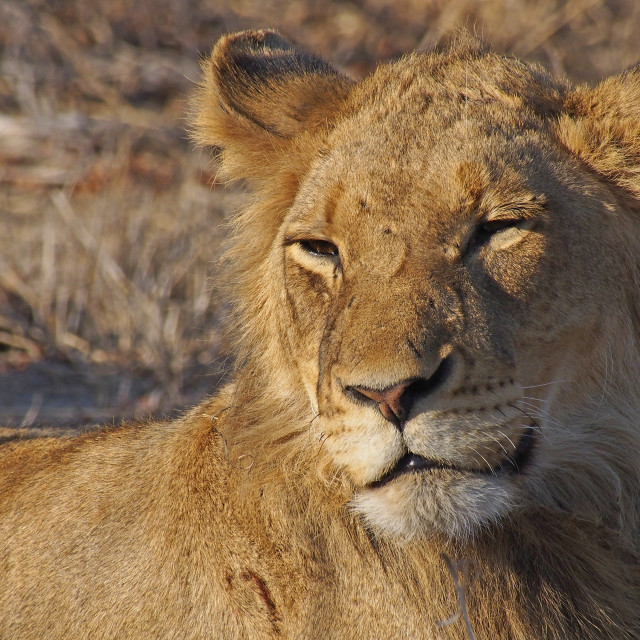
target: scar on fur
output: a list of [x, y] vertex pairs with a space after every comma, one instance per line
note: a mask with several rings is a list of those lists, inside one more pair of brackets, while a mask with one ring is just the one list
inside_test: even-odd
[[[246, 471], [250, 470], [253, 466], [255, 457], [250, 454], [242, 454], [237, 458], [236, 463], [243, 459], [249, 459], [249, 462], [247, 466], [240, 466], [230, 461], [227, 439], [218, 429], [211, 425], [212, 431], [220, 437], [224, 444], [224, 455], [226, 460], [233, 468]], [[211, 417], [211, 421], [217, 418], [217, 413], [221, 413], [219, 411]]]
[[254, 457], [250, 454], [243, 454], [239, 456], [238, 455], [237, 462], [238, 462], [243, 459], [249, 459], [249, 463], [248, 466], [238, 466], [232, 463], [231, 462], [231, 466], [241, 470], [246, 471], [250, 470], [253, 466], [254, 462]]
[[214, 413], [211, 417], [210, 424], [212, 431], [216, 433], [222, 440], [224, 444], [224, 452], [225, 458], [229, 463], [229, 455], [228, 444], [226, 438], [217, 428], [213, 426], [214, 421], [218, 421], [218, 415], [231, 408], [231, 406], [228, 406], [221, 409]]
[[468, 614], [464, 590], [461, 584], [457, 568], [457, 563], [452, 560], [448, 555], [443, 553], [441, 557], [445, 562], [452, 577], [457, 598], [460, 606], [453, 616], [443, 621], [437, 623], [437, 627], [443, 627], [451, 625], [458, 621], [461, 616], [464, 620], [469, 640], [475, 640], [475, 636]]
[[251, 570], [245, 570], [240, 576], [245, 582], [253, 582], [257, 589], [258, 594], [264, 602], [271, 616], [276, 622], [279, 618], [276, 605], [271, 593], [264, 580]]
[[245, 458], [250, 459], [248, 466], [238, 466], [230, 461], [228, 443], [226, 438], [219, 429], [213, 426], [213, 422], [218, 420], [218, 415], [232, 407], [230, 405], [219, 410], [211, 416], [210, 424], [212, 431], [218, 435], [222, 440], [224, 444], [224, 454], [227, 461], [232, 467], [243, 470], [247, 470], [251, 469], [254, 463], [254, 457], [250, 454], [243, 454], [237, 457], [237, 462]]

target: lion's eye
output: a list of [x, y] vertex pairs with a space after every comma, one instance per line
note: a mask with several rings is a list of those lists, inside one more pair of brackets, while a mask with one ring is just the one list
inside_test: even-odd
[[519, 219], [496, 219], [483, 222], [478, 227], [472, 240], [472, 244], [474, 248], [480, 247], [487, 243], [492, 237], [503, 231], [514, 228], [518, 228], [522, 223], [523, 221]]
[[317, 256], [328, 257], [334, 259], [339, 257], [339, 252], [337, 246], [328, 241], [316, 239], [308, 239], [300, 241], [300, 246], [308, 253]]

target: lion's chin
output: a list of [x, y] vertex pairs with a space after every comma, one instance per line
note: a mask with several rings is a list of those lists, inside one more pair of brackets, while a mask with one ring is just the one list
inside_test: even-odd
[[431, 469], [427, 472], [404, 474], [383, 485], [363, 489], [352, 499], [351, 506], [364, 520], [366, 525], [376, 534], [409, 539], [432, 537], [440, 534], [452, 539], [467, 540], [492, 523], [497, 522], [515, 506], [517, 490], [509, 478], [447, 469]]

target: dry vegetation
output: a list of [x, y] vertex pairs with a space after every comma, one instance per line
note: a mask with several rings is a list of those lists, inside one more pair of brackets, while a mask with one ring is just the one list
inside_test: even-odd
[[577, 81], [595, 81], [640, 59], [640, 3], [632, 0], [362, 0], [328, 2], [319, 0], [103, 0], [2, 0], [0, 14], [0, 421], [22, 424], [107, 419], [112, 416], [161, 411], [193, 401], [214, 387], [222, 375], [224, 346], [219, 327], [222, 311], [213, 286], [224, 217], [234, 210], [237, 194], [216, 184], [208, 158], [190, 148], [184, 123], [187, 98], [199, 74], [198, 59], [223, 32], [271, 25], [355, 75], [369, 71], [377, 60], [393, 58], [412, 48], [429, 48], [463, 24], [483, 34], [496, 49], [536, 61]]

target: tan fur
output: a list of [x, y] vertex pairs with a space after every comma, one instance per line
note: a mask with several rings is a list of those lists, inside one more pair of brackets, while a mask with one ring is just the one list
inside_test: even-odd
[[[495, 55], [464, 34], [445, 50], [409, 56], [356, 83], [313, 56], [299, 51], [273, 31], [229, 35], [215, 46], [194, 104], [194, 138], [219, 150], [222, 175], [247, 182], [251, 198], [236, 218], [225, 262], [237, 359], [233, 382], [218, 395], [174, 422], [125, 425], [75, 437], [25, 439], [21, 433], [0, 448], [0, 638], [468, 638], [466, 616], [477, 640], [630, 639], [640, 637], [640, 513], [640, 366], [638, 293], [640, 282], [640, 69], [634, 68], [591, 89], [556, 81], [539, 68]], [[411, 382], [394, 410], [369, 398]], [[388, 476], [408, 454], [429, 469]], [[453, 561], [465, 599], [461, 602], [447, 558]]]

